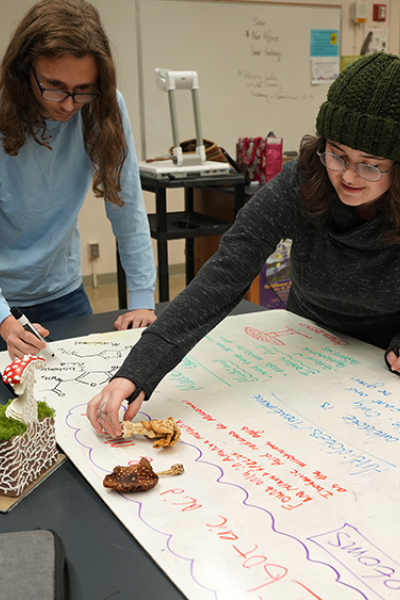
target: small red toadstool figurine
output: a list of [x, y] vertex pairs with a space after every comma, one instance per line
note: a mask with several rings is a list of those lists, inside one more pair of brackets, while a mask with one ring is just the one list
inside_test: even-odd
[[12, 401], [5, 411], [8, 418], [13, 418], [28, 424], [38, 419], [37, 412], [37, 403], [34, 397], [33, 389], [35, 381], [34, 378], [34, 372], [36, 368], [42, 368], [46, 361], [40, 357], [30, 355], [26, 355], [21, 358], [16, 358], [5, 369], [2, 378], [4, 382], [13, 386], [15, 392], [19, 397]]

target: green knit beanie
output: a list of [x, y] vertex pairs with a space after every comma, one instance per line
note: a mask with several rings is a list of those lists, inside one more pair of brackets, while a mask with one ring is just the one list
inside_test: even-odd
[[400, 57], [380, 52], [362, 58], [348, 66], [331, 85], [327, 95], [327, 99], [320, 107], [316, 122], [317, 133], [326, 138], [354, 149], [376, 156], [400, 162]]

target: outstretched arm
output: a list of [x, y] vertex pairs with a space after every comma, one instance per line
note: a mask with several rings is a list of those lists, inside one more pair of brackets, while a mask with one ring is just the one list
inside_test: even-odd
[[[101, 432], [100, 417], [106, 430], [114, 435], [122, 432], [119, 424], [112, 428], [109, 423], [108, 412], [114, 422], [117, 417], [117, 410], [121, 404], [137, 387], [144, 391], [127, 411], [125, 418], [129, 419], [137, 413], [144, 398], [149, 399], [158, 384], [209, 331], [234, 309], [246, 293], [253, 280], [261, 270], [267, 258], [275, 249], [281, 238], [292, 238], [298, 223], [302, 221], [294, 185], [297, 180], [296, 164], [276, 177], [253, 197], [240, 212], [233, 225], [222, 237], [218, 251], [202, 268], [194, 279], [165, 309], [160, 317], [149, 327], [144, 330], [140, 338], [124, 361], [112, 382], [104, 390], [105, 396], [99, 394], [89, 403], [88, 416], [96, 431]], [[117, 384], [116, 380], [125, 382]]]
[[122, 96], [118, 92], [118, 99], [122, 117], [125, 137], [128, 148], [127, 156], [121, 174], [121, 195], [124, 205], [117, 207], [107, 202], [105, 204], [106, 213], [118, 243], [118, 250], [123, 270], [126, 276], [126, 281], [129, 294], [128, 303], [128, 312], [115, 322], [116, 329], [123, 329], [147, 326], [155, 320], [154, 309], [154, 297], [156, 273], [148, 219], [142, 193], [135, 146], [128, 115]]

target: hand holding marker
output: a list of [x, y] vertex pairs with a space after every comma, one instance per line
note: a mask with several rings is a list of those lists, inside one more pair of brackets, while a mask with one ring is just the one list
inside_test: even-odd
[[12, 307], [10, 310], [12, 315], [16, 318], [26, 331], [32, 332], [35, 336], [46, 344], [46, 348], [42, 351], [48, 353], [51, 357], [55, 357], [55, 353], [51, 349], [49, 344], [41, 335], [28, 319], [21, 311], [18, 307]]

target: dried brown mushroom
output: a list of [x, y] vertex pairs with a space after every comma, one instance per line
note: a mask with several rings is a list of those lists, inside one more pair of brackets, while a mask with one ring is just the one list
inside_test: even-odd
[[172, 475], [172, 476], [181, 474], [185, 471], [182, 464], [174, 464], [176, 465], [172, 465], [170, 469], [155, 473], [157, 474], [155, 475], [161, 476], [168, 475]]
[[131, 437], [133, 434], [142, 435], [155, 440], [153, 444], [153, 448], [168, 447], [172, 446], [179, 440], [181, 433], [180, 429], [177, 425], [172, 417], [167, 418], [169, 419], [161, 420], [142, 421], [138, 423], [134, 423], [129, 421], [124, 421], [122, 424], [122, 437], [127, 438]]
[[114, 489], [117, 491], [125, 493], [131, 492], [146, 491], [154, 487], [157, 483], [160, 475], [177, 475], [183, 473], [184, 470], [183, 465], [179, 464], [174, 465], [168, 470], [157, 473], [155, 473], [149, 461], [145, 458], [141, 458], [138, 464], [126, 467], [118, 466], [114, 468], [112, 473], [105, 476], [103, 483], [104, 487]]

